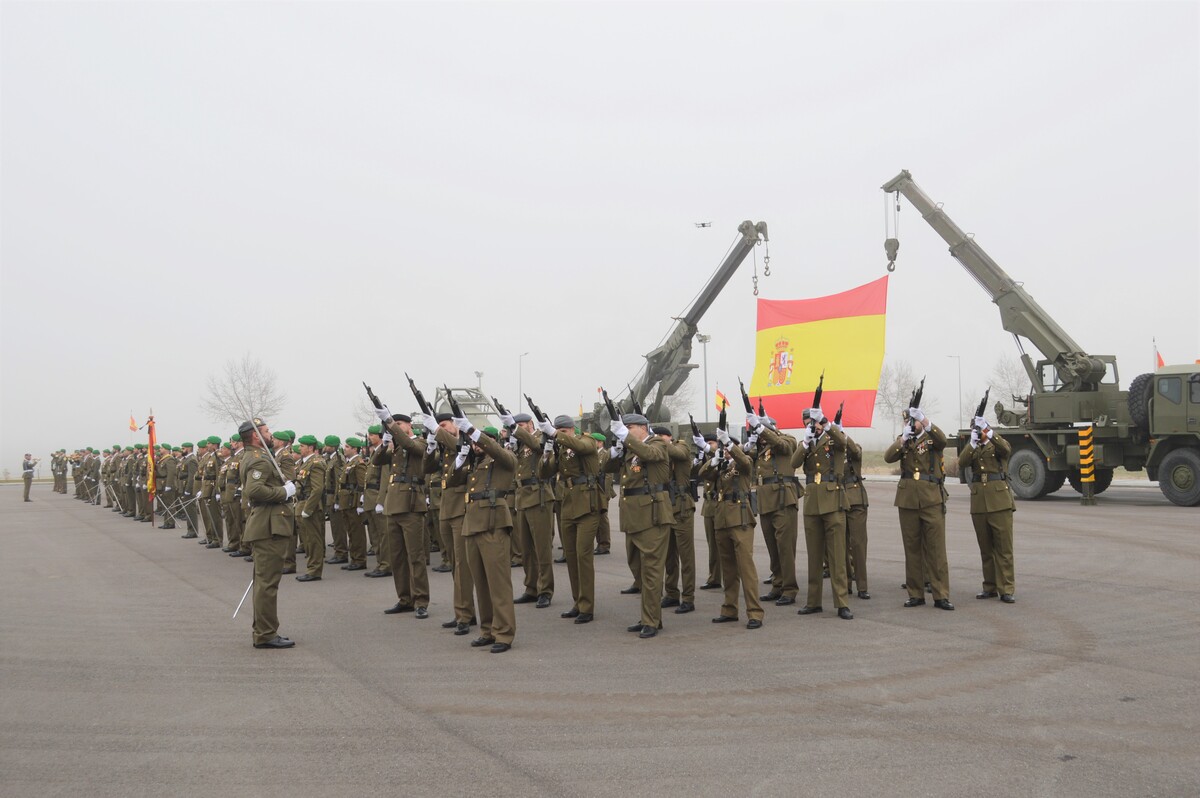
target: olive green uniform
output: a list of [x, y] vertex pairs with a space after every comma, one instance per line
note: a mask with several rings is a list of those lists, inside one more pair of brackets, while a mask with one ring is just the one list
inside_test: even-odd
[[467, 507], [467, 468], [455, 469], [455, 462], [460, 439], [456, 433], [445, 430], [439, 426], [435, 433], [435, 439], [440, 445], [438, 452], [441, 474], [441, 494], [439, 511], [443, 542], [450, 539], [453, 551], [454, 605], [456, 622], [467, 625], [475, 616], [473, 572], [466, 559], [466, 545], [463, 535], [463, 525]]
[[388, 546], [387, 520], [383, 512], [377, 512], [376, 508], [382, 504], [383, 495], [386, 488], [386, 465], [381, 461], [380, 453], [384, 447], [376, 446], [368, 450], [364, 492], [364, 517], [367, 533], [368, 551], [374, 552], [376, 559], [376, 571], [390, 573], [391, 569]]
[[160, 458], [156, 459], [156, 492], [163, 512], [164, 522], [161, 528], [168, 529], [174, 529], [176, 525], [178, 489], [178, 474], [179, 468], [178, 461], [168, 454], [164, 452]]
[[[427, 537], [437, 542], [437, 548], [440, 553], [440, 564], [435, 570], [442, 572], [453, 571], [454, 554], [453, 541], [450, 527], [443, 528], [440, 515], [441, 497], [442, 461], [436, 441], [432, 433], [427, 432], [425, 464], [424, 468], [427, 491], [428, 511], [425, 517], [425, 523], [427, 530]], [[432, 452], [428, 447], [428, 440], [434, 440], [434, 448]]]
[[196, 497], [197, 486], [196, 482], [199, 466], [196, 456], [192, 451], [180, 458], [178, 474], [180, 501], [183, 516], [186, 520], [187, 532], [186, 537], [190, 538], [197, 537], [198, 521], [198, 511], [197, 506], [199, 501]]
[[347, 535], [349, 565], [358, 568], [365, 568], [366, 556], [366, 547], [364, 523], [360, 511], [363, 507], [363, 494], [366, 478], [366, 464], [360, 454], [356, 452], [346, 457], [339, 486], [338, 501]]
[[781, 597], [794, 600], [799, 592], [796, 564], [796, 554], [798, 539], [798, 500], [804, 493], [797, 480], [791, 460], [797, 449], [797, 443], [792, 437], [763, 426], [758, 431], [758, 441], [753, 453], [755, 468], [755, 492], [762, 533], [770, 558], [772, 585], [769, 597], [773, 600]]
[[672, 474], [669, 447], [664, 439], [651, 435], [641, 442], [630, 433], [624, 441], [621, 456], [610, 459], [605, 468], [620, 474], [620, 527], [637, 551], [641, 572], [641, 624], [654, 629], [661, 628], [661, 601], [668, 543], [675, 520], [670, 491]]
[[750, 500], [755, 468], [751, 458], [736, 444], [722, 453], [714, 447], [697, 471], [706, 486], [706, 491], [715, 498], [706, 501], [706, 509], [711, 502], [724, 594], [720, 617], [738, 618], [738, 593], [740, 588], [745, 604], [748, 619], [761, 621], [765, 615], [757, 593], [758, 574], [753, 558], [755, 518]]
[[694, 605], [696, 585], [696, 569], [694, 535], [694, 524], [696, 500], [692, 493], [691, 476], [693, 465], [693, 448], [683, 441], [664, 441], [667, 447], [671, 475], [669, 489], [672, 499], [674, 519], [668, 539], [664, 588], [664, 596], [670, 600]]
[[949, 583], [945, 541], [945, 500], [943, 452], [947, 442], [946, 435], [934, 424], [918, 436], [906, 441], [898, 438], [884, 453], [885, 463], [901, 463], [901, 475], [894, 503], [898, 510], [905, 556], [906, 588], [911, 599], [924, 599], [923, 582], [930, 582], [935, 601], [949, 599]]
[[803, 469], [805, 475], [804, 520], [808, 567], [807, 607], [821, 607], [822, 601], [824, 563], [828, 563], [834, 603], [838, 609], [847, 607], [846, 538], [846, 511], [848, 499], [841, 483], [845, 463], [846, 437], [836, 425], [830, 424], [808, 447], [798, 447], [791, 460], [794, 466]]
[[868, 542], [867, 525], [869, 500], [862, 476], [862, 448], [847, 435], [846, 440], [846, 456], [842, 482], [849, 504], [846, 514], [847, 540], [846, 551], [846, 568], [848, 591], [851, 580], [855, 583], [858, 592], [869, 592], [867, 561], [867, 548]]
[[293, 502], [289, 500], [277, 470], [269, 461], [272, 455], [257, 445], [246, 445], [242, 465], [244, 480], [244, 492], [250, 508], [245, 524], [244, 539], [251, 544], [254, 561], [253, 600], [253, 640], [255, 644], [267, 643], [278, 635], [277, 594], [288, 544], [293, 539], [295, 526]]
[[524, 578], [524, 594], [529, 597], [552, 596], [554, 591], [553, 558], [553, 492], [549, 480], [552, 476], [550, 458], [544, 456], [545, 437], [538, 431], [531, 432], [517, 425], [513, 435], [518, 443], [515, 455], [517, 466], [515, 493], [515, 534], [520, 540]]
[[348, 530], [341, 500], [341, 487], [345, 469], [345, 458], [340, 449], [336, 450], [327, 456], [326, 485], [326, 510], [329, 516], [331, 542], [333, 550], [332, 555], [326, 563], [348, 562]]
[[554, 452], [549, 453], [551, 469], [557, 477], [561, 496], [561, 514], [559, 528], [574, 603], [572, 609], [581, 614], [593, 615], [595, 607], [594, 547], [601, 506], [607, 504], [601, 493], [599, 454], [594, 439], [564, 429], [554, 436]]
[[228, 543], [226, 550], [230, 553], [244, 550], [248, 555], [249, 549], [243, 542], [245, 515], [243, 504], [243, 492], [241, 470], [244, 449], [238, 449], [223, 465], [225, 472], [225, 484], [221, 494], [221, 503], [224, 513]]
[[993, 434], [978, 445], [965, 448], [959, 458], [959, 469], [971, 468], [970, 491], [971, 495], [970, 512], [981, 555], [984, 594], [999, 594], [1011, 596], [1015, 593], [1015, 584], [1013, 550], [1013, 518], [1015, 504], [1007, 478], [1008, 462], [1012, 451], [1011, 446], [1004, 438]]
[[[285, 480], [295, 482], [297, 473], [297, 461], [292, 451], [291, 443], [286, 443], [275, 450], [275, 458]], [[285, 552], [283, 573], [294, 573], [296, 569], [296, 554], [298, 535], [298, 525], [293, 523], [293, 531]]]
[[511, 644], [515, 636], [515, 617], [510, 569], [512, 518], [505, 498], [512, 492], [517, 464], [515, 456], [487, 434], [480, 433], [476, 443], [484, 452], [482, 457], [467, 466], [466, 509], [462, 526], [466, 557], [468, 561], [477, 599], [478, 617], [482, 638], [493, 638], [495, 643]]
[[424, 518], [428, 510], [424, 473], [426, 442], [405, 432], [395, 421], [388, 428], [393, 440], [391, 450], [382, 446], [376, 456], [381, 465], [385, 486], [382, 498], [386, 528], [386, 547], [398, 603], [405, 607], [428, 607], [430, 596]]
[[222, 462], [218, 453], [214, 451], [209, 453], [201, 459], [200, 476], [201, 483], [200, 494], [201, 513], [205, 519], [208, 543], [220, 547], [223, 542], [224, 535], [223, 522], [219, 502], [215, 499], [216, 491], [216, 482]]
[[306, 557], [306, 574], [321, 578], [323, 571], [325, 542], [323, 501], [327, 477], [327, 463], [321, 455], [314, 452], [299, 462], [296, 477], [297, 492], [296, 496], [297, 504], [299, 535]]

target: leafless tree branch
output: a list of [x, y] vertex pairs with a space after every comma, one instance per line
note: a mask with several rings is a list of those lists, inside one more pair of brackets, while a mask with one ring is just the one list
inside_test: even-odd
[[253, 415], [269, 419], [281, 413], [286, 403], [286, 396], [278, 387], [275, 373], [258, 360], [246, 354], [239, 360], [226, 361], [222, 374], [207, 377], [205, 395], [200, 402], [200, 408], [211, 420], [219, 422], [229, 421], [235, 425]]

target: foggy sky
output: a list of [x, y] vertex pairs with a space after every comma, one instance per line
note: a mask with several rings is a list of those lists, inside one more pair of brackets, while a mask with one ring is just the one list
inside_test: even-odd
[[[128, 416], [156, 413], [160, 439], [175, 443], [235, 429], [204, 417], [197, 406], [207, 376], [248, 352], [275, 368], [290, 402], [271, 426], [320, 435], [352, 433], [363, 379], [397, 411], [412, 409], [404, 369], [432, 394], [434, 384], [474, 385], [517, 405], [518, 355], [525, 350], [523, 387], [551, 414], [591, 406], [597, 385], [624, 386], [721, 260], [743, 218], [769, 223], [772, 277], [759, 279], [762, 298], [790, 299], [843, 291], [884, 274], [883, 184], [903, 168], [1091, 353], [1118, 355], [1123, 385], [1153, 366], [1152, 337], [1169, 363], [1200, 359], [1200, 19], [1197, 3], [740, 3], [450, 4], [4, 3], [0, 12], [0, 459], [14, 470], [23, 452], [129, 443]], [[992, 303], [907, 203], [901, 212], [900, 255], [889, 296], [887, 359], [905, 359], [923, 374], [946, 429], [957, 425], [957, 354], [965, 392], [981, 392], [996, 359], [1017, 352]], [[704, 318], [710, 378], [728, 392], [753, 372], [755, 310], [749, 258]], [[695, 373], [696, 414], [705, 398]]]

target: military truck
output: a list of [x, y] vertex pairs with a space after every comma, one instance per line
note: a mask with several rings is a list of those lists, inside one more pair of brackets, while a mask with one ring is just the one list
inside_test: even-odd
[[[1038, 499], [1060, 489], [1066, 481], [1081, 492], [1079, 430], [1093, 425], [1095, 479], [1093, 493], [1102, 493], [1111, 483], [1114, 469], [1144, 470], [1174, 505], [1200, 506], [1200, 365], [1168, 366], [1133, 378], [1128, 390], [1121, 390], [1115, 356], [1087, 354], [1019, 284], [1006, 274], [972, 237], [967, 235], [915, 183], [907, 169], [881, 187], [885, 193], [904, 196], [949, 246], [950, 253], [985, 290], [999, 309], [1003, 328], [1013, 335], [1032, 386], [1027, 396], [1014, 398], [1022, 408], [1009, 409], [997, 401], [995, 431], [1014, 447], [1009, 464], [1009, 482], [1018, 499]], [[885, 243], [889, 271], [894, 270], [899, 241], [890, 237]], [[1022, 339], [1032, 344], [1043, 356], [1035, 362], [1025, 351]], [[969, 445], [970, 430], [958, 431], [957, 451]]]

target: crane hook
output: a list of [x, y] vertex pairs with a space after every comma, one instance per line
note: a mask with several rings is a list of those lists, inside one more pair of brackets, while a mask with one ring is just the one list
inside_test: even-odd
[[899, 246], [899, 242], [897, 238], [888, 238], [884, 244], [885, 252], [888, 258], [887, 270], [894, 273], [895, 267], [895, 262], [897, 255]]

